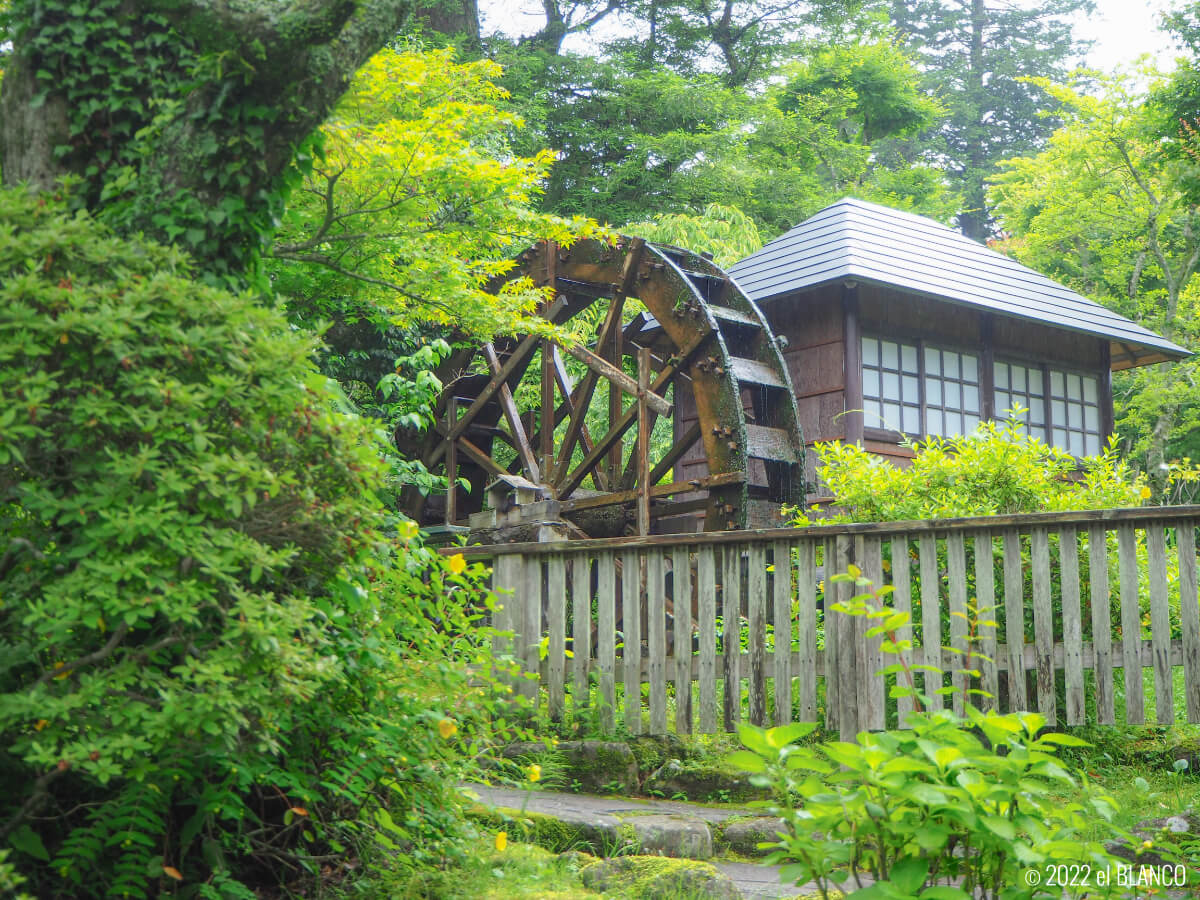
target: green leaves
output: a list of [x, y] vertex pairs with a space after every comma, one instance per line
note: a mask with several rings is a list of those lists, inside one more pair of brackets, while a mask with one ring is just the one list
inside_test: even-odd
[[[1037, 739], [1045, 719], [1031, 714], [1002, 715], [970, 708], [970, 720], [961, 720], [950, 710], [909, 715], [910, 729], [860, 734], [856, 742], [830, 741], [796, 750], [781, 729], [766, 730], [745, 726], [739, 732], [746, 749], [730, 756], [729, 761], [771, 788], [790, 832], [777, 843], [772, 861], [786, 863], [785, 878], [816, 881], [824, 890], [851, 878], [850, 861], [875, 882], [847, 896], [896, 900], [920, 898], [1023, 898], [1035, 896], [1019, 878], [1019, 868], [1051, 859], [1087, 859], [1096, 863], [1107, 858], [1102, 846], [1079, 838], [1091, 824], [1082, 818], [1082, 806], [1054, 801], [1052, 790], [1074, 781], [1055, 757], [1056, 748], [1074, 742]], [[821, 768], [811, 761], [824, 756], [824, 774], [810, 775]], [[1092, 794], [1093, 804], [1109, 805], [1101, 795]], [[979, 740], [979, 732], [990, 738], [988, 746]]]

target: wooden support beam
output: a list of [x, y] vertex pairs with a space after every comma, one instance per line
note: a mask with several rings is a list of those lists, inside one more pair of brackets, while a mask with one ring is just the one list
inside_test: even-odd
[[[561, 473], [556, 488], [556, 494], [560, 499], [570, 496], [600, 459], [613, 448], [636, 419], [636, 404], [618, 418], [607, 434], [600, 438], [578, 467], [569, 474]], [[708, 331], [699, 335], [672, 360], [670, 364], [659, 373], [650, 387], [650, 393], [659, 393], [707, 342], [715, 332]]]
[[447, 441], [434, 445], [426, 462], [427, 466], [436, 463], [443, 455], [449, 442], [463, 433], [487, 403], [493, 399], [502, 387], [506, 387], [509, 381], [528, 360], [536, 346], [537, 337], [531, 335], [522, 339], [499, 372], [494, 375], [493, 379], [474, 400], [447, 436]]
[[648, 348], [643, 347], [638, 350], [637, 360], [638, 364], [637, 397], [638, 415], [637, 466], [638, 496], [637, 511], [638, 535], [649, 535], [650, 516], [649, 475], [650, 471], [649, 456], [652, 424], [649, 417], [649, 409], [650, 353]]
[[509, 473], [487, 454], [466, 438], [460, 437], [456, 439], [457, 449], [462, 451], [467, 456], [495, 477], [506, 477]]
[[[636, 397], [639, 393], [638, 382], [604, 359], [581, 345], [567, 346], [566, 351], [601, 376], [627, 393]], [[649, 393], [646, 399], [647, 404], [656, 414], [664, 416], [670, 415], [672, 406], [668, 401], [654, 393]]]
[[[445, 525], [453, 525], [457, 517], [456, 503], [457, 497], [457, 448], [455, 440], [447, 444], [446, 461], [447, 489], [445, 511]], [[459, 398], [451, 396], [447, 406], [447, 431], [452, 430], [456, 423], [458, 415]]]
[[498, 382], [497, 395], [505, 416], [508, 421], [520, 460], [530, 480], [536, 482], [541, 481], [541, 472], [531, 446], [510, 388], [503, 378], [503, 369], [500, 364], [493, 345], [489, 341], [482, 349], [489, 367], [493, 374], [493, 384]]
[[[734, 472], [720, 474], [694, 480], [651, 486], [646, 493], [652, 499], [701, 490], [738, 484], [744, 481], [747, 476], [742, 472]], [[562, 501], [561, 508], [565, 511], [580, 510], [627, 503], [638, 499], [640, 487], [629, 490], [577, 499]]]
[[547, 483], [553, 480], [555, 415], [554, 390], [555, 386], [553, 369], [551, 359], [551, 342], [544, 339], [541, 343], [541, 364], [540, 431], [541, 469]]

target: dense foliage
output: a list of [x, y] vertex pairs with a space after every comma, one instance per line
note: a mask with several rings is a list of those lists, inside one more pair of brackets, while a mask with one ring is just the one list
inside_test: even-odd
[[312, 366], [313, 341], [290, 328], [280, 313], [244, 297], [200, 285], [184, 255], [150, 242], [122, 240], [85, 215], [68, 215], [61, 200], [9, 190], [0, 195], [0, 655], [0, 833], [41, 896], [147, 896], [178, 880], [183, 896], [249, 896], [247, 885], [318, 871], [318, 858], [372, 835], [383, 815], [417, 853], [426, 837], [443, 837], [454, 807], [444, 794], [460, 739], [443, 706], [453, 698], [454, 716], [469, 720], [478, 697], [467, 687], [464, 664], [476, 658], [473, 620], [484, 600], [461, 558], [445, 560], [414, 542], [416, 528], [386, 515], [380, 502], [384, 451], [366, 422], [337, 411], [339, 400]]
[[[953, 438], [933, 438], [914, 444], [915, 455], [910, 466], [899, 467], [852, 445], [836, 441], [818, 445], [819, 477], [837, 498], [838, 515], [820, 521], [897, 521], [929, 518], [1126, 507], [1138, 505], [1150, 495], [1141, 477], [1136, 475], [1111, 443], [1100, 456], [1083, 459], [1081, 471], [1070, 454], [1024, 434], [1018, 421], [982, 423], [973, 435]], [[808, 524], [810, 519], [800, 512], [795, 523]]]

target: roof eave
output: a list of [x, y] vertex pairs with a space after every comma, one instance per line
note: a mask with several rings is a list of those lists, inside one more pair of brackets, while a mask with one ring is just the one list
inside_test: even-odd
[[756, 303], [771, 303], [800, 296], [840, 282], [854, 281], [886, 288], [903, 293], [943, 302], [957, 306], [984, 311], [994, 315], [1035, 323], [1049, 328], [1106, 339], [1110, 341], [1110, 370], [1116, 371], [1188, 358], [1192, 351], [1164, 339], [1165, 346], [1155, 345], [1115, 337], [1111, 334], [1097, 330], [1079, 329], [1051, 323], [1033, 316], [1021, 316], [938, 294], [921, 291], [882, 280], [847, 271], [800, 288], [765, 297], [752, 297]]

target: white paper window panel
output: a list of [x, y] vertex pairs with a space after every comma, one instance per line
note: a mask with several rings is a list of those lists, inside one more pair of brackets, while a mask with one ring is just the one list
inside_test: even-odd
[[963, 409], [968, 412], [978, 412], [980, 408], [979, 399], [979, 390], [977, 386], [972, 384], [968, 384], [963, 386]]
[[863, 337], [861, 341], [862, 347], [862, 357], [865, 365], [879, 366], [879, 341], [874, 338]]
[[886, 369], [899, 369], [898, 347], [896, 343], [888, 341], [881, 342], [882, 363], [882, 367]]
[[900, 376], [892, 372], [882, 372], [882, 395], [885, 400], [900, 400]]
[[1004, 390], [995, 390], [993, 400], [996, 417], [999, 419], [1007, 418], [1014, 404], [1011, 394]]
[[940, 379], [927, 377], [925, 382], [926, 398], [927, 405], [938, 406], [942, 406], [942, 383]]
[[1066, 411], [1064, 402], [1060, 400], [1053, 400], [1051, 403], [1051, 417], [1056, 426], [1062, 426], [1066, 424]]
[[941, 365], [941, 355], [939, 351], [935, 349], [927, 347], [925, 351], [925, 374], [928, 376], [938, 376], [942, 374]]
[[1069, 449], [1067, 437], [1068, 433], [1065, 429], [1054, 427], [1052, 445], [1064, 449]]
[[905, 375], [903, 379], [902, 390], [903, 399], [907, 402], [919, 403], [919, 381], [917, 377], [912, 375]]
[[979, 416], [971, 414], [967, 414], [963, 416], [964, 428], [964, 434], [970, 434], [974, 432], [978, 426], [980, 421]]
[[881, 415], [882, 405], [878, 399], [865, 399], [863, 408], [869, 422], [874, 417], [876, 418]]
[[917, 348], [913, 345], [901, 345], [902, 367], [903, 371], [914, 375], [919, 373]]
[[956, 379], [960, 377], [960, 355], [956, 353], [944, 352], [943, 357], [944, 374], [948, 378], [952, 378]]
[[1055, 396], [1064, 396], [1064, 372], [1053, 371], [1050, 373], [1051, 393]]
[[1097, 404], [1098, 384], [1097, 379], [1090, 377], [1083, 377], [1083, 398], [1086, 403], [1093, 404]]
[[926, 433], [930, 435], [944, 435], [944, 423], [941, 410], [933, 409], [927, 409], [926, 418]]
[[1100, 438], [1098, 434], [1092, 433], [1086, 434], [1085, 444], [1085, 448], [1087, 456], [1093, 456], [1099, 454], [1100, 450]]
[[1088, 406], [1084, 408], [1084, 427], [1087, 432], [1098, 435], [1100, 431], [1098, 409], [1093, 406]]
[[920, 434], [919, 407], [907, 405], [903, 407], [903, 429], [906, 433], [913, 434]]
[[948, 381], [942, 383], [942, 388], [944, 399], [942, 405], [947, 409], [962, 410], [962, 405], [961, 386], [956, 382]]
[[1027, 389], [1027, 382], [1028, 368], [1021, 366], [1013, 365], [1011, 368], [1011, 387], [1014, 392], [1025, 392]]
[[1068, 374], [1066, 380], [1067, 398], [1071, 400], [1078, 401], [1082, 401], [1082, 387], [1080, 375], [1075, 374]]
[[877, 369], [865, 368], [863, 374], [864, 383], [863, 388], [864, 398], [871, 397], [880, 397], [880, 374]]
[[885, 422], [885, 427], [891, 430], [900, 430], [902, 427], [902, 416], [900, 403], [883, 403], [883, 415]]
[[1010, 389], [1009, 376], [1009, 368], [1008, 364], [1000, 362], [995, 362], [993, 370], [993, 386], [998, 391]]
[[1028, 418], [1030, 422], [1037, 425], [1044, 426], [1045, 422], [1045, 409], [1044, 400], [1039, 396], [1035, 397], [1029, 397], [1027, 403], [1023, 404], [1029, 408]]
[[963, 380], [978, 384], [979, 379], [978, 368], [978, 358], [972, 355], [965, 354], [962, 359], [963, 373]]
[[1084, 436], [1078, 432], [1071, 432], [1070, 437], [1070, 452], [1077, 457], [1081, 457], [1085, 455], [1084, 442]]

